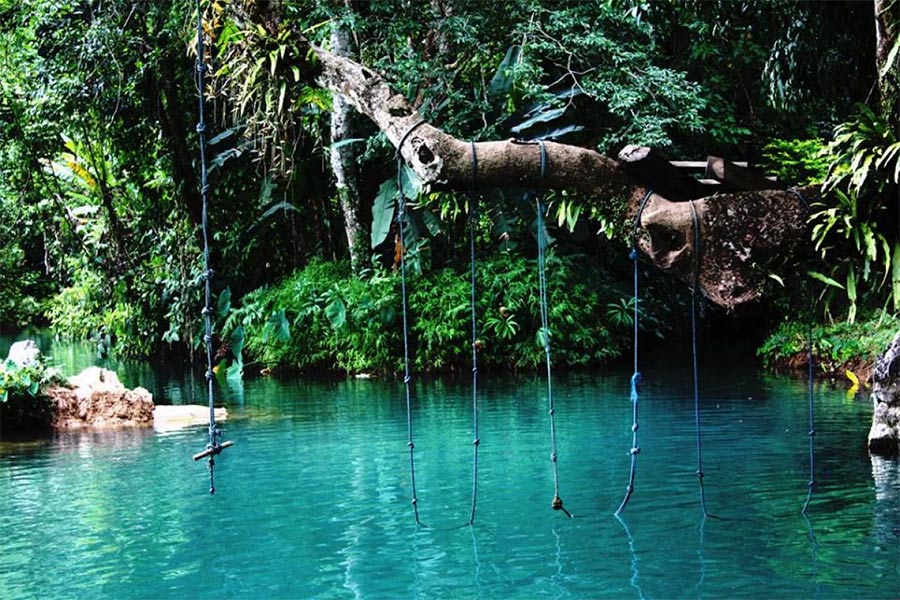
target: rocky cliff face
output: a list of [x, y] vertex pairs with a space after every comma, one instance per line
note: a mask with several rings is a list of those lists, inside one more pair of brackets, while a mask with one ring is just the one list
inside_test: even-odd
[[874, 406], [873, 423], [869, 433], [868, 446], [871, 453], [886, 456], [897, 456], [900, 442], [900, 333], [898, 333], [888, 348], [876, 361], [872, 375], [872, 395]]
[[152, 427], [154, 420], [154, 405], [151, 394], [145, 388], [126, 389], [119, 380], [115, 372], [95, 367], [91, 367], [69, 380], [71, 388], [58, 386], [51, 387], [47, 391], [57, 406], [52, 426], [57, 429], [99, 428], [118, 427]]

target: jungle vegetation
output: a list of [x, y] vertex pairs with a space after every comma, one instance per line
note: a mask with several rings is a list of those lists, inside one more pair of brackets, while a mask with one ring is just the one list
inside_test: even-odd
[[[466, 193], [423, 187], [407, 169], [398, 174], [393, 147], [377, 128], [307, 76], [313, 59], [297, 34], [382, 73], [424, 117], [460, 139], [545, 139], [577, 144], [614, 156], [625, 143], [652, 146], [671, 160], [697, 160], [709, 154], [743, 161], [791, 186], [820, 182], [827, 193], [809, 211], [809, 254], [751, 318], [772, 334], [762, 351], [772, 361], [802, 342], [812, 297], [818, 346], [867, 357], [881, 350], [879, 336], [858, 336], [860, 328], [897, 331], [900, 308], [900, 241], [897, 0], [866, 2], [538, 0], [298, 0], [294, 1], [204, 0], [201, 7], [211, 81], [203, 91], [210, 122], [211, 214], [219, 357], [243, 365], [366, 372], [397, 370], [400, 353], [397, 247], [404, 247], [411, 267], [411, 325], [416, 369], [463, 368], [468, 351], [468, 226], [477, 230], [480, 328], [486, 365], [531, 369], [539, 359], [535, 248], [541, 234], [550, 242], [550, 301], [558, 364], [574, 366], [607, 362], [627, 348], [631, 323], [630, 260], [619, 235], [624, 224], [606, 220], [563, 191], [550, 193], [547, 232], [537, 232], [527, 190], [479, 190], [477, 213]], [[62, 336], [94, 339], [124, 356], [191, 355], [200, 342], [201, 274], [194, 3], [181, 0], [0, 0], [0, 322], [4, 328], [46, 323]], [[648, 271], [645, 334], [674, 335], [689, 296], [684, 284]], [[398, 185], [410, 199], [412, 221], [399, 242], [395, 213]], [[848, 336], [860, 342], [848, 352]]]

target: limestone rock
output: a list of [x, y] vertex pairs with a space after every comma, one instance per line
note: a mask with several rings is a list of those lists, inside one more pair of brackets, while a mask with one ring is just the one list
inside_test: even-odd
[[34, 365], [38, 363], [40, 359], [40, 350], [36, 343], [32, 340], [24, 340], [13, 343], [10, 348], [7, 361], [11, 361], [21, 368]]
[[[209, 410], [207, 406], [197, 405], [161, 405], [154, 408], [154, 428], [160, 432], [171, 431], [194, 425], [207, 425], [209, 421]], [[215, 420], [219, 422], [227, 419], [227, 412], [224, 407], [214, 409]]]
[[897, 456], [900, 449], [900, 333], [898, 333], [883, 354], [876, 360], [872, 375], [872, 397], [874, 405], [873, 423], [869, 433], [868, 444], [870, 453], [886, 456]]
[[57, 386], [52, 387], [47, 391], [56, 403], [56, 415], [52, 426], [58, 429], [129, 427], [148, 427], [153, 425], [153, 416], [154, 406], [151, 394], [146, 389], [138, 387], [130, 391], [122, 385], [115, 372], [95, 367], [90, 367], [78, 375], [69, 379], [72, 388]]

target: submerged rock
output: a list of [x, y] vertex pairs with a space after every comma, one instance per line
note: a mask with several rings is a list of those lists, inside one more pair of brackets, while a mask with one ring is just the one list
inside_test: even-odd
[[151, 394], [145, 389], [140, 387], [130, 390], [121, 384], [115, 372], [97, 367], [91, 367], [68, 380], [71, 387], [53, 386], [46, 391], [56, 404], [55, 415], [52, 426], [57, 429], [128, 427], [149, 427], [153, 425], [154, 404]]
[[883, 354], [876, 360], [872, 375], [872, 397], [874, 405], [873, 421], [868, 438], [868, 445], [870, 453], [886, 456], [897, 456], [900, 448], [900, 333], [898, 333]]
[[[161, 405], [154, 408], [154, 428], [160, 432], [165, 432], [175, 430], [194, 425], [207, 425], [209, 421], [209, 408], [201, 405]], [[227, 410], [223, 408], [214, 408], [215, 420], [218, 422], [227, 419]]]

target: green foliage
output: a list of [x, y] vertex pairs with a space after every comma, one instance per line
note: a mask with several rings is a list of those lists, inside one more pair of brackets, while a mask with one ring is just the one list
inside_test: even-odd
[[[402, 366], [402, 335], [400, 313], [400, 284], [397, 272], [369, 271], [362, 279], [351, 276], [346, 265], [316, 261], [275, 287], [260, 289], [245, 296], [241, 307], [232, 313], [225, 330], [241, 325], [245, 328], [248, 355], [268, 367], [279, 366], [303, 370], [322, 369], [356, 372], [399, 372]], [[540, 319], [535, 261], [504, 255], [478, 263], [477, 301], [480, 363], [486, 367], [535, 369], [544, 358], [539, 342]], [[608, 304], [628, 306], [620, 293], [599, 283], [603, 278], [593, 269], [577, 267], [575, 260], [559, 258], [551, 253], [548, 259], [548, 294], [554, 363], [563, 367], [602, 363], [617, 356], [628, 333], [628, 322], [610, 317], [610, 323], [604, 322]], [[468, 275], [447, 267], [409, 280], [410, 329], [413, 367], [418, 370], [463, 370], [469, 365], [471, 349], [470, 285]]]
[[823, 293], [826, 311], [846, 309], [847, 321], [853, 324], [860, 306], [880, 306], [892, 301], [895, 310], [900, 310], [900, 266], [894, 257], [900, 257], [899, 211], [898, 184], [900, 180], [900, 145], [895, 132], [868, 108], [861, 106], [857, 118], [837, 128], [835, 139], [829, 146], [831, 166], [822, 190], [827, 192], [822, 203], [816, 206], [811, 217], [813, 242], [820, 253], [825, 271], [814, 276], [828, 285]]
[[830, 159], [827, 153], [827, 146], [821, 139], [773, 139], [763, 147], [763, 154], [760, 164], [762, 170], [777, 177], [779, 181], [791, 186], [802, 186], [817, 183], [822, 183], [826, 178], [830, 164]]
[[[840, 376], [850, 363], [860, 360], [870, 364], [887, 348], [900, 327], [900, 315], [877, 310], [855, 324], [843, 322], [814, 326], [812, 332], [814, 358], [819, 372]], [[801, 321], [786, 320], [766, 340], [757, 352], [769, 369], [788, 364], [805, 364], [809, 335], [809, 324]], [[860, 335], [860, 330], [864, 330], [867, 335]]]
[[44, 429], [49, 427], [53, 417], [53, 406], [48, 396], [43, 392], [48, 384], [61, 382], [62, 378], [57, 370], [49, 366], [45, 357], [40, 357], [32, 364], [21, 366], [10, 360], [0, 363], [0, 427], [5, 430]]

